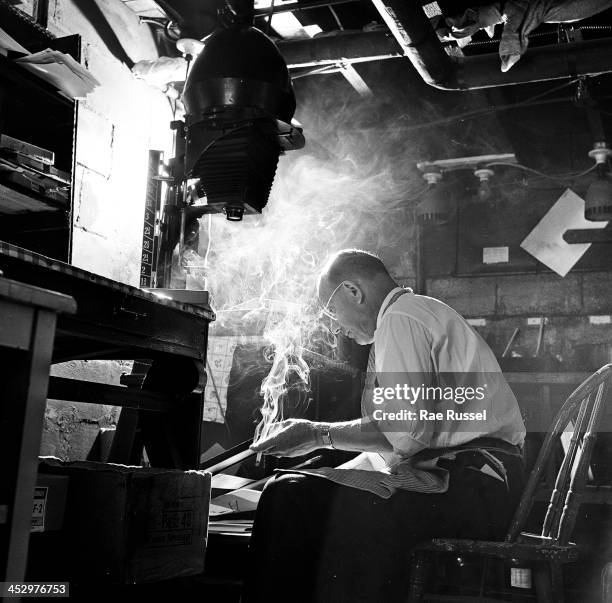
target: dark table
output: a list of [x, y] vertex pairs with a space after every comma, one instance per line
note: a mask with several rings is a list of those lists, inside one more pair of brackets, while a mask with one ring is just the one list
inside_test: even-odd
[[6, 277], [25, 284], [47, 289], [74, 297], [77, 305], [76, 314], [58, 316], [52, 362], [80, 359], [117, 359], [141, 361], [140, 366], [150, 366], [141, 387], [131, 388], [53, 377], [49, 379], [48, 398], [122, 406], [122, 414], [116, 435], [112, 461], [139, 464], [139, 450], [144, 444], [152, 466], [185, 469], [196, 469], [199, 463], [203, 389], [206, 381], [206, 352], [209, 323], [215, 319], [214, 312], [207, 306], [180, 303], [112, 280], [0, 241], [0, 269]]

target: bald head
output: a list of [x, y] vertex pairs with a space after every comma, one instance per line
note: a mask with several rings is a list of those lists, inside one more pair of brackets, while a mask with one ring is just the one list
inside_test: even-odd
[[370, 252], [354, 249], [347, 249], [336, 252], [325, 263], [320, 274], [317, 286], [317, 292], [320, 303], [330, 314], [335, 316], [344, 334], [362, 345], [372, 342], [379, 310], [384, 299], [391, 290], [397, 286], [381, 260]]
[[378, 281], [390, 282], [394, 284], [383, 262], [375, 255], [366, 251], [355, 249], [345, 249], [334, 253], [325, 263], [320, 273], [317, 290], [320, 298], [324, 296], [328, 289], [332, 290], [340, 283], [345, 280], [354, 281], [363, 284], [373, 284]]

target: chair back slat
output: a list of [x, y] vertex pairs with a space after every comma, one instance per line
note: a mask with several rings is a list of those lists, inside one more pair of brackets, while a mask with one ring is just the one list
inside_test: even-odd
[[[572, 438], [559, 472], [565, 474], [565, 486], [558, 473], [555, 483], [556, 499], [549, 504], [542, 530], [543, 535], [547, 533], [556, 538], [569, 538], [575, 519], [581, 496], [576, 497], [577, 488], [584, 488], [597, 427], [603, 414], [605, 386], [612, 380], [612, 364], [608, 364], [589, 377], [572, 392], [559, 411], [550, 430], [546, 436], [530, 475], [506, 537], [506, 542], [515, 542], [524, 529], [532, 508], [537, 491], [552, 457], [560, 435], [572, 419], [578, 415], [574, 431], [578, 439]], [[576, 461], [576, 454], [579, 450], [580, 439], [582, 443], [580, 458]], [[570, 502], [564, 515], [561, 503]], [[587, 438], [580, 438], [585, 431], [592, 435]], [[575, 461], [578, 465], [575, 472], [571, 471]], [[597, 390], [595, 402], [592, 395]], [[582, 423], [586, 418], [587, 424]]]
[[536, 492], [547, 468], [547, 462], [550, 457], [556, 442], [556, 437], [560, 432], [560, 425], [565, 425], [569, 421], [580, 401], [576, 399], [568, 399], [559, 412], [555, 420], [552, 430], [548, 432], [541, 447], [533, 467], [522, 495], [505, 540], [508, 542], [515, 542], [518, 536], [524, 528], [532, 508]]
[[[578, 414], [567, 450], [565, 452], [564, 458], [557, 474], [554, 486], [549, 502], [541, 533], [542, 537], [550, 537], [557, 532], [561, 514], [560, 508], [565, 500], [569, 481], [579, 447], [581, 435], [585, 429], [591, 404], [591, 396], [587, 396], [580, 404]], [[562, 426], [563, 431], [570, 423], [572, 418], [570, 415], [566, 425]]]
[[559, 522], [556, 538], [559, 544], [567, 544], [572, 533], [587, 480], [590, 460], [597, 436], [597, 429], [604, 411], [604, 401], [607, 390], [607, 385], [604, 381], [598, 388], [586, 433], [583, 437], [578, 464], [567, 491], [565, 502]]

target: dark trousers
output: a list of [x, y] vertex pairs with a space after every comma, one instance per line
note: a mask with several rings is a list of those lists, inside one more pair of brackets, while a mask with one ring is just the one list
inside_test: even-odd
[[273, 479], [265, 488], [258, 506], [250, 548], [249, 573], [245, 580], [243, 603], [265, 602], [388, 603], [406, 601], [409, 580], [410, 550], [418, 543], [433, 537], [462, 537], [491, 540], [503, 539], [519, 499], [523, 486], [523, 467], [521, 458], [498, 453], [508, 472], [509, 490], [498, 480], [469, 468], [468, 454], [462, 454], [449, 464], [450, 480], [448, 492], [441, 494], [429, 494], [399, 490], [387, 500], [373, 494], [337, 484], [320, 477], [288, 474]]

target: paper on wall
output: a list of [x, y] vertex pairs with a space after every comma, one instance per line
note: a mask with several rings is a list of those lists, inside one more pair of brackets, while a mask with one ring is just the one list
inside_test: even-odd
[[209, 422], [215, 422], [224, 423], [227, 406], [227, 394], [234, 353], [238, 344], [244, 345], [253, 343], [262, 344], [262, 338], [255, 336], [210, 336], [208, 341], [207, 360], [207, 373], [208, 377], [204, 395], [204, 405], [203, 420]]
[[567, 189], [522, 242], [520, 246], [538, 260], [564, 278], [589, 248], [592, 244], [569, 244], [563, 238], [563, 234], [569, 229], [602, 229], [609, 223], [588, 221], [584, 217], [584, 200], [570, 189]]

